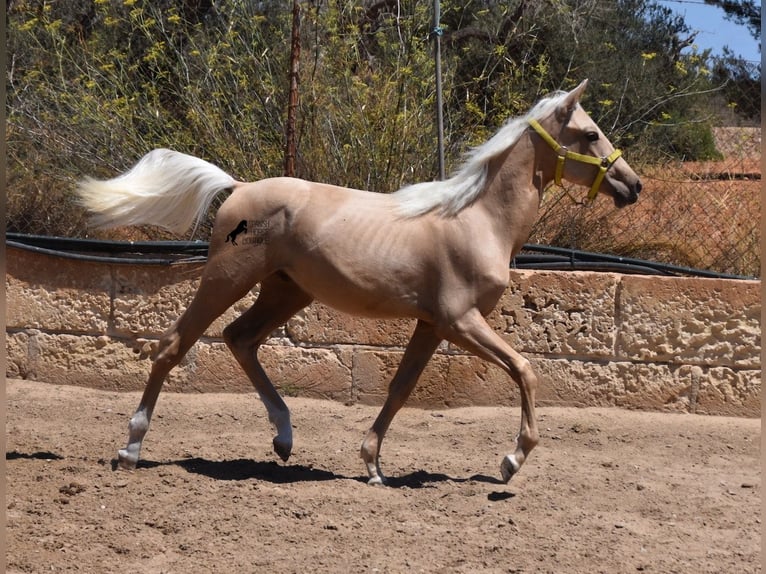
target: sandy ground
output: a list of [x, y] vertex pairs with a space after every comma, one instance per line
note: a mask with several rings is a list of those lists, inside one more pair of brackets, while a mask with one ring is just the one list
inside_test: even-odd
[[403, 410], [394, 422], [383, 449], [383, 469], [391, 479], [390, 487], [368, 487], [357, 448], [378, 409], [297, 398], [290, 399], [296, 442], [292, 459], [284, 465], [271, 452], [271, 431], [262, 406], [254, 395], [214, 394], [197, 395], [163, 394], [142, 452], [144, 459], [135, 472], [113, 471], [116, 450], [124, 445], [127, 423], [139, 396], [7, 379], [6, 477], [7, 481], [7, 572], [169, 573], [416, 572], [607, 573], [635, 572], [760, 573], [761, 499], [760, 420], [599, 409], [539, 408], [542, 442], [509, 486], [499, 480], [499, 463], [514, 441], [519, 414], [516, 408], [464, 408], [446, 411]]

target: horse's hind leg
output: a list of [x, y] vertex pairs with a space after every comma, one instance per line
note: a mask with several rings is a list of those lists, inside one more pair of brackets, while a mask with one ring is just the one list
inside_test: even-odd
[[257, 357], [257, 352], [260, 346], [275, 329], [283, 324], [298, 311], [311, 303], [312, 298], [285, 275], [277, 273], [262, 282], [259, 296], [255, 304], [224, 329], [224, 340], [253, 384], [268, 412], [270, 422], [275, 426], [277, 433], [273, 440], [273, 448], [284, 462], [289, 458], [292, 448], [292, 430], [289, 410], [263, 369]]
[[385, 479], [380, 469], [379, 460], [379, 454], [384, 436], [395, 414], [402, 408], [415, 386], [419, 377], [441, 341], [430, 324], [418, 321], [414, 332], [408, 344], [401, 362], [389, 386], [388, 395], [383, 407], [363, 442], [360, 454], [367, 467], [369, 478], [368, 483], [374, 485], [384, 484]]
[[118, 463], [121, 468], [131, 470], [135, 468], [138, 462], [143, 439], [148, 430], [153, 411], [165, 379], [172, 368], [176, 366], [213, 321], [219, 316], [232, 304], [244, 296], [255, 283], [244, 283], [238, 286], [228, 282], [218, 281], [204, 273], [200, 285], [190, 305], [173, 326], [161, 337], [146, 386], [139, 405], [129, 423], [129, 435], [127, 447], [118, 451]]

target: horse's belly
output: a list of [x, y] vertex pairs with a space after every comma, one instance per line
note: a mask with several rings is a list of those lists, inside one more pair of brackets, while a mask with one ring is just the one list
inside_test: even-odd
[[428, 314], [420, 305], [422, 295], [415, 286], [401, 280], [387, 280], [381, 276], [376, 278], [348, 277], [338, 271], [326, 269], [311, 273], [287, 271], [289, 276], [305, 291], [312, 295], [317, 301], [345, 313], [375, 318], [387, 318], [408, 317], [425, 318]]
[[282, 268], [299, 285], [316, 299], [327, 305], [347, 313], [380, 318], [403, 317], [424, 318], [423, 301], [427, 301], [431, 290], [439, 281], [430, 276], [435, 273], [435, 252], [433, 245], [438, 242], [438, 235], [429, 225], [395, 219], [381, 197], [373, 204], [349, 201], [329, 212], [324, 205], [302, 210], [293, 222], [285, 258], [286, 264]]

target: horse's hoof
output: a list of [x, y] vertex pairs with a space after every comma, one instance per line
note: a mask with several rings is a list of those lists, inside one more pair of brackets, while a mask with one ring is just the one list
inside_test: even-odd
[[505, 456], [501, 464], [501, 468], [500, 468], [503, 481], [507, 484], [511, 479], [520, 469], [520, 465], [517, 461], [514, 455], [510, 454]]
[[136, 469], [138, 458], [132, 455], [125, 449], [118, 450], [118, 463], [117, 467], [118, 469], [131, 471]]
[[276, 436], [273, 440], [273, 447], [274, 451], [280, 458], [283, 462], [287, 462], [290, 456], [291, 456], [292, 444], [288, 443], [284, 443], [277, 438]]
[[375, 475], [375, 476], [370, 477], [368, 481], [368, 485], [375, 486], [385, 486], [386, 482], [384, 478], [383, 477], [379, 475]]

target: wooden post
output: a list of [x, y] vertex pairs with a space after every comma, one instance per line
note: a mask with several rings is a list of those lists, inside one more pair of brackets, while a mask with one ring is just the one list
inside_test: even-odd
[[290, 65], [289, 78], [290, 82], [286, 126], [286, 137], [284, 167], [284, 176], [295, 177], [296, 141], [296, 120], [298, 104], [298, 91], [300, 48], [300, 8], [298, 0], [293, 0]]

